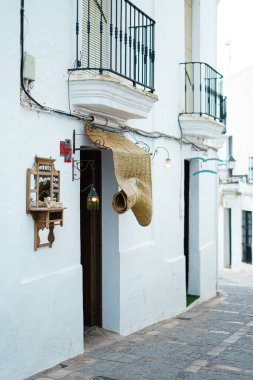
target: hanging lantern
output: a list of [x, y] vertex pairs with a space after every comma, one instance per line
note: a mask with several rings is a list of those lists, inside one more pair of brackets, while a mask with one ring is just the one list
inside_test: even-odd
[[87, 201], [86, 206], [87, 210], [99, 210], [99, 197], [94, 186], [92, 185], [88, 195], [87, 197]]

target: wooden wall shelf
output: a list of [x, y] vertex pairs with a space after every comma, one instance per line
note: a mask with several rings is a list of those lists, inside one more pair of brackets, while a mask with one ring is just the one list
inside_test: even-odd
[[[55, 169], [54, 164], [55, 159], [38, 157], [36, 155], [35, 159], [35, 163], [32, 169], [27, 169], [27, 194], [26, 207], [27, 213], [32, 215], [34, 222], [34, 249], [36, 252], [38, 248], [47, 247], [51, 248], [55, 239], [54, 232], [54, 227], [57, 225], [63, 226], [63, 215], [64, 207], [46, 207], [45, 198], [51, 199], [56, 202], [60, 202], [60, 172]], [[39, 235], [40, 231], [45, 229], [49, 229], [48, 242], [44, 243], [40, 243], [40, 237]]]
[[[29, 210], [34, 220], [34, 250], [36, 251], [38, 248], [48, 246], [50, 249], [55, 239], [54, 232], [54, 226], [58, 225], [63, 226], [63, 212], [64, 208], [31, 208]], [[40, 238], [39, 234], [40, 230], [44, 230], [44, 228], [49, 229], [48, 239], [48, 243], [40, 244]]]

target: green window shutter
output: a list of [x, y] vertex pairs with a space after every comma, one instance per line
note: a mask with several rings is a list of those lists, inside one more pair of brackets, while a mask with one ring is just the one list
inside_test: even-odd
[[82, 33], [82, 66], [86, 68], [88, 67], [93, 68], [100, 68], [100, 46], [101, 42], [100, 37], [101, 37], [100, 28], [101, 14], [102, 16], [103, 29], [102, 38], [102, 68], [109, 68], [109, 30], [110, 26], [109, 11], [109, 0], [102, 0], [102, 10], [100, 0], [90, 0], [90, 17], [89, 50], [89, 62], [88, 58], [88, 0], [83, 0], [83, 10]]

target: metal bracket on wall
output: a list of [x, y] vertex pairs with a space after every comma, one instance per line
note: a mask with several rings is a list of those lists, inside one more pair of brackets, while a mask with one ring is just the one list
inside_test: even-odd
[[97, 146], [93, 143], [91, 143], [95, 145], [85, 146], [80, 146], [78, 149], [76, 146], [76, 136], [86, 136], [86, 134], [85, 133], [77, 134], [74, 129], [73, 132], [72, 138], [73, 144], [73, 155], [77, 152], [75, 151], [90, 150], [98, 150], [102, 149], [101, 144], [98, 145], [100, 146]]
[[72, 181], [79, 180], [80, 180], [81, 176], [81, 173], [86, 171], [89, 167], [93, 170], [95, 169], [95, 160], [75, 160], [73, 157], [72, 160]]

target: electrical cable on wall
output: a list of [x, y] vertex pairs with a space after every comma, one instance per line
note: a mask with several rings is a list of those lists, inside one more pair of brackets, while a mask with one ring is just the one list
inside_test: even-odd
[[[24, 0], [21, 0], [20, 19], [20, 46], [21, 50], [20, 71], [21, 97], [21, 104], [26, 107], [30, 109], [35, 110], [41, 112], [52, 113], [67, 117], [84, 122], [94, 122], [94, 116], [83, 116], [76, 113], [72, 113], [71, 110], [69, 92], [69, 79], [72, 72], [69, 72], [68, 79], [68, 100], [69, 112], [64, 111], [53, 108], [41, 104], [31, 96], [28, 85], [27, 90], [24, 81], [24, 12]], [[182, 128], [180, 122], [180, 117], [182, 114], [181, 112], [178, 116], [178, 123], [180, 130], [180, 137], [173, 136], [162, 132], [156, 131], [152, 132], [148, 132], [141, 129], [118, 124], [117, 128], [115, 125], [112, 127], [105, 125], [98, 125], [94, 123], [96, 127], [104, 131], [116, 133], [131, 133], [139, 135], [143, 137], [154, 139], [165, 138], [179, 143], [182, 149], [182, 145], [190, 145], [194, 148], [199, 151], [206, 151], [210, 149], [217, 151], [217, 149], [213, 147], [206, 144], [198, 145], [186, 139], [183, 135]], [[22, 97], [22, 91], [26, 96], [27, 100]], [[29, 98], [30, 102], [27, 102]]]

